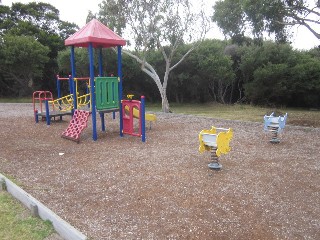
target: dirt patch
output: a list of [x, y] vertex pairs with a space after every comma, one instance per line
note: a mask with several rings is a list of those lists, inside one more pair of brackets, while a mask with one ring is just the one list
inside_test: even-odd
[[[320, 152], [320, 129], [292, 126], [288, 126], [280, 137], [281, 143], [276, 145], [269, 144], [270, 134], [263, 133], [263, 123], [257, 123], [221, 120], [182, 115], [157, 113], [158, 120], [147, 133], [147, 140], [144, 144], [138, 137], [119, 137], [119, 119], [113, 120], [111, 114], [106, 116], [106, 132], [98, 131], [98, 141], [92, 141], [91, 120], [82, 135], [80, 144], [61, 138], [61, 134], [68, 126], [69, 116], [63, 122], [54, 122], [48, 127], [44, 122], [34, 123], [31, 104], [0, 104], [0, 172], [14, 177], [26, 191], [43, 203], [60, 216], [92, 239], [320, 239]], [[207, 165], [210, 161], [210, 153], [198, 154], [198, 133], [204, 129], [210, 129], [212, 125], [217, 127], [234, 128], [234, 137], [231, 142], [232, 152], [219, 158], [224, 168], [219, 172], [208, 169]]]
[[309, 119], [295, 119], [293, 120], [289, 120], [290, 124], [298, 126], [303, 126], [314, 127], [318, 127], [318, 128], [320, 127], [319, 123], [319, 119], [315, 120]]

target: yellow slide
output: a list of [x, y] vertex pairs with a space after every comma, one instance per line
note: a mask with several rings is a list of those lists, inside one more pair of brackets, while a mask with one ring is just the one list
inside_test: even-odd
[[[147, 121], [154, 122], [156, 121], [156, 115], [152, 114], [147, 114], [146, 112], [145, 116], [145, 120]], [[133, 114], [134, 118], [138, 118], [139, 119], [140, 114], [138, 109], [134, 108], [133, 109]], [[126, 113], [127, 112], [129, 111], [129, 107], [127, 106], [125, 106]]]

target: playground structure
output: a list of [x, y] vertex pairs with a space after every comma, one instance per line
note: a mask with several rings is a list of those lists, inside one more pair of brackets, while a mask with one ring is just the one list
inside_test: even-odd
[[287, 112], [285, 115], [281, 116], [275, 116], [274, 112], [272, 112], [269, 116], [265, 115], [264, 118], [264, 130], [272, 133], [272, 139], [269, 141], [272, 143], [279, 143], [280, 141], [279, 137], [278, 139], [278, 134], [282, 132], [285, 127], [287, 116]]
[[[145, 142], [145, 116], [146, 118], [145, 109], [145, 97], [141, 95], [141, 101], [136, 100], [132, 100], [133, 95], [128, 95], [128, 100], [122, 100], [121, 102], [122, 108], [123, 114], [122, 112], [123, 118], [123, 133], [126, 134], [141, 137], [142, 142]], [[135, 118], [139, 119], [139, 120], [135, 127], [134, 117]]]
[[[149, 128], [151, 131], [152, 123], [153, 121], [154, 123], [157, 119], [155, 114], [149, 114], [145, 113], [145, 121], [148, 122], [149, 122]], [[141, 118], [140, 117], [140, 113], [138, 109], [137, 108], [133, 108], [133, 117], [137, 119]]]
[[87, 127], [88, 118], [90, 113], [91, 112], [76, 109], [71, 120], [69, 125], [67, 129], [62, 133], [62, 137], [65, 138], [75, 141], [78, 143], [79, 143], [80, 139], [80, 135], [83, 129]]
[[[51, 118], [60, 117], [60, 120], [62, 120], [62, 116], [67, 115], [72, 115], [72, 112], [61, 108], [55, 108], [54, 101], [55, 101], [52, 96], [52, 93], [48, 91], [37, 91], [33, 93], [33, 101], [34, 115], [35, 121], [37, 124], [41, 116], [42, 120], [46, 119], [47, 126], [48, 125], [50, 125]], [[52, 110], [50, 112], [50, 105], [52, 106]], [[43, 108], [45, 108], [45, 111], [43, 111]]]
[[210, 151], [211, 153], [211, 158], [212, 162], [208, 164], [209, 169], [219, 170], [223, 167], [222, 166], [219, 162], [219, 158], [221, 154], [227, 154], [231, 149], [229, 145], [231, 140], [233, 136], [233, 132], [231, 128], [227, 129], [223, 128], [217, 128], [213, 126], [210, 130], [202, 130], [199, 134], [199, 140], [200, 144], [199, 148], [199, 152], [202, 153], [205, 151]]
[[[78, 108], [85, 108], [83, 107], [91, 108], [90, 103], [90, 89], [88, 85], [89, 78], [76, 78], [72, 79], [72, 77], [66, 78], [61, 78], [57, 75], [57, 88], [58, 98], [56, 99], [53, 98], [53, 94], [49, 91], [35, 91], [33, 94], [33, 108], [35, 120], [37, 124], [39, 117], [46, 119], [47, 125], [50, 125], [51, 118], [59, 116], [61, 121], [64, 115], [72, 115], [75, 103]], [[69, 94], [62, 97], [61, 90], [61, 81], [66, 81], [66, 79], [69, 83]], [[78, 89], [78, 81], [87, 81], [87, 87], [86, 94], [80, 95]]]
[[[145, 114], [144, 97], [141, 97], [141, 101], [131, 100], [122, 100], [122, 55], [121, 57], [122, 48], [127, 42], [97, 20], [93, 19], [77, 32], [65, 40], [65, 45], [71, 47], [71, 53], [70, 57], [71, 63], [71, 75], [67, 78], [61, 78], [57, 77], [58, 99], [53, 100], [52, 93], [45, 91], [35, 92], [33, 97], [35, 118], [37, 123], [39, 115], [46, 119], [49, 126], [50, 118], [60, 116], [61, 120], [63, 115], [74, 115], [67, 130], [61, 136], [79, 142], [80, 133], [88, 124], [76, 122], [82, 119], [83, 111], [87, 111], [86, 116], [92, 115], [92, 137], [95, 142], [97, 139], [97, 113], [100, 115], [102, 131], [105, 131], [105, 113], [113, 113], [113, 118], [115, 118], [115, 112], [119, 112], [120, 132], [121, 138], [125, 134], [136, 136], [141, 136], [143, 143], [145, 140], [145, 120], [152, 121], [156, 121], [155, 115], [151, 114]], [[102, 53], [102, 48], [111, 48], [116, 47], [118, 59], [117, 62], [118, 71], [117, 76], [107, 77], [103, 76]], [[76, 77], [75, 62], [75, 47], [83, 47], [88, 48], [89, 58], [89, 68], [90, 76], [85, 78]], [[60, 81], [68, 79], [70, 95], [62, 97], [60, 91]], [[94, 69], [94, 48], [98, 48], [98, 68], [99, 72], [95, 78]], [[78, 81], [87, 81], [87, 90], [85, 94], [80, 95], [78, 89]], [[133, 126], [134, 118], [138, 119], [139, 125], [137, 132]], [[36, 106], [36, 101], [39, 101], [40, 112]], [[42, 104], [45, 104], [46, 111], [43, 111]], [[75, 111], [83, 108], [87, 109], [82, 111]], [[88, 122], [88, 117], [83, 119]], [[51, 112], [49, 106], [53, 106]], [[80, 125], [83, 127], [74, 127]]]

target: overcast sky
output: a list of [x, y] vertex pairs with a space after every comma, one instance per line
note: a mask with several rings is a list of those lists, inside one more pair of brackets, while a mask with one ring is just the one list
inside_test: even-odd
[[[60, 19], [66, 21], [76, 23], [81, 29], [85, 24], [86, 18], [90, 9], [95, 14], [98, 10], [98, 4], [102, 2], [102, 0], [44, 0], [40, 1], [36, 0], [36, 2], [46, 2], [56, 7], [60, 12]], [[292, 39], [294, 47], [298, 49], [309, 49], [315, 46], [320, 45], [320, 41], [315, 37], [307, 30], [301, 26], [298, 28], [295, 27], [295, 31], [294, 35]], [[210, 32], [207, 37], [210, 38], [215, 38], [222, 39], [222, 35], [220, 31], [215, 27], [214, 30]], [[3, 5], [11, 6], [12, 2], [20, 2], [24, 3], [35, 2], [31, 0], [2, 0]], [[210, 4], [207, 9], [211, 10], [214, 0], [207, 0]]]

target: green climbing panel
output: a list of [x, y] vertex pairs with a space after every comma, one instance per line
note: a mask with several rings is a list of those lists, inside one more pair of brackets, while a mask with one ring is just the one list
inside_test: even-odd
[[119, 108], [118, 84], [118, 78], [116, 77], [96, 77], [95, 80], [96, 101], [96, 106], [97, 110], [102, 110], [115, 108]]

